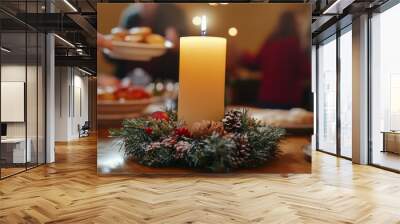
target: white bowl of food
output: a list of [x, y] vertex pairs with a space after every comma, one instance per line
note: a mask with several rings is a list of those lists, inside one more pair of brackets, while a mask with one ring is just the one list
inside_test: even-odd
[[137, 27], [127, 30], [120, 28], [114, 28], [110, 34], [106, 36], [106, 39], [110, 40], [112, 45], [112, 49], [104, 48], [103, 50], [105, 54], [112, 58], [117, 59], [125, 60], [142, 61], [148, 61], [155, 57], [159, 57], [166, 53], [167, 48], [171, 46], [170, 42], [165, 40], [165, 38], [160, 35], [152, 33], [151, 29], [147, 27]]

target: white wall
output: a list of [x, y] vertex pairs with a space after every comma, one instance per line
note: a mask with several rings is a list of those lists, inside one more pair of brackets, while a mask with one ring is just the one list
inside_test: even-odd
[[[27, 70], [28, 74], [36, 73], [36, 67], [32, 66], [28, 66], [15, 64], [7, 64], [1, 66], [1, 81], [6, 81], [4, 82], [11, 81], [26, 82], [25, 78]], [[7, 122], [7, 133], [8, 137], [25, 137], [25, 130], [26, 122]], [[27, 88], [27, 106], [36, 107], [36, 88]], [[28, 126], [28, 138], [31, 129], [36, 131], [36, 121], [37, 117], [36, 113], [27, 113], [27, 119], [29, 123]], [[28, 75], [29, 86], [36, 86], [36, 80], [30, 80]], [[1, 108], [1, 110], [6, 110], [9, 108]], [[28, 112], [32, 112], [29, 109]]]
[[56, 126], [55, 141], [69, 141], [79, 138], [78, 125], [83, 125], [85, 121], [88, 121], [88, 78], [81, 72], [75, 68], [69, 67], [56, 67], [56, 76], [55, 107], [55, 124]]
[[56, 67], [55, 70], [55, 141], [67, 141], [69, 137], [68, 138], [69, 128], [68, 120], [69, 114], [69, 102], [68, 104], [69, 98], [68, 91], [70, 81], [68, 80], [70, 79], [68, 75], [69, 68], [65, 67]]
[[[26, 111], [27, 118], [23, 118], [21, 122], [6, 122], [7, 126], [7, 137], [12, 138], [28, 138], [31, 150], [32, 160], [35, 163], [37, 158], [39, 163], [45, 163], [44, 158], [45, 142], [44, 138], [45, 132], [44, 128], [45, 124], [44, 115], [44, 101], [45, 97], [44, 95], [45, 91], [43, 88], [44, 84], [43, 80], [44, 76], [40, 67], [22, 64], [3, 64], [1, 67], [1, 82], [24, 82], [26, 86], [26, 107], [24, 99], [20, 108], [14, 108], [5, 106], [1, 107], [2, 113], [17, 113], [16, 109], [23, 117]], [[18, 90], [20, 94], [24, 95], [25, 88]], [[2, 98], [7, 97], [7, 95], [2, 95]], [[2, 94], [4, 94], [4, 89], [2, 89]]]
[[74, 105], [75, 105], [73, 109], [74, 113], [73, 112], [72, 127], [72, 134], [73, 136], [77, 136], [79, 135], [77, 127], [79, 123], [79, 125], [83, 125], [85, 121], [88, 121], [88, 79], [86, 76], [82, 76], [82, 73], [76, 74], [77, 69], [76, 71], [75, 69], [74, 81], [73, 86], [74, 84], [74, 93], [73, 91]]
[[[26, 69], [25, 64], [23, 65], [13, 64], [10, 64], [6, 65], [2, 65], [1, 68], [1, 81], [12, 81], [25, 82]], [[7, 136], [10, 137], [25, 137], [25, 122], [13, 122], [7, 124]], [[1, 108], [1, 110], [5, 110], [8, 108]]]

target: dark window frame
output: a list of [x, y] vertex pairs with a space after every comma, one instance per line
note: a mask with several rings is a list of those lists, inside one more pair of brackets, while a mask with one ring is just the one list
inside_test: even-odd
[[[352, 161], [352, 158], [342, 155], [341, 150], [341, 130], [340, 107], [340, 79], [341, 75], [340, 58], [340, 41], [341, 36], [348, 32], [352, 32], [352, 23], [348, 21], [352, 17], [344, 17], [343, 27], [338, 27], [336, 23], [333, 25], [337, 27], [336, 32], [330, 34], [317, 42], [316, 47], [316, 78], [315, 76], [316, 84], [316, 106], [315, 110], [316, 120], [316, 150], [324, 153], [342, 158], [348, 160]], [[332, 41], [336, 41], [336, 152], [334, 153], [330, 152], [319, 147], [319, 124], [318, 120], [320, 115], [319, 108], [319, 93], [318, 95], [319, 87], [319, 55], [318, 50], [321, 44], [325, 44]]]
[[[3, 177], [2, 169], [3, 169], [0, 165], [0, 180], [2, 180], [26, 171], [40, 166], [47, 163], [47, 92], [47, 33], [43, 32], [32, 27], [25, 23], [24, 25], [24, 30], [11, 32], [13, 33], [17, 33], [21, 35], [25, 35], [25, 81], [24, 94], [25, 98], [24, 102], [25, 136], [25, 168], [22, 170]], [[27, 95], [28, 57], [28, 34], [36, 34], [36, 50], [35, 48], [36, 56], [36, 106], [36, 139], [37, 143], [36, 148], [36, 159], [35, 163], [30, 163], [28, 167], [27, 156], [27, 149], [28, 145], [27, 141], [28, 137], [27, 129], [28, 125], [27, 112]], [[44, 61], [42, 71], [42, 79], [44, 91], [42, 97], [43, 97], [42, 104], [44, 116], [41, 117], [44, 125], [43, 135], [43, 142], [44, 142], [42, 151], [45, 155], [41, 155], [43, 162], [39, 162], [39, 78], [39, 54], [42, 53], [41, 57]], [[0, 46], [2, 46], [2, 33], [11, 33], [0, 29]], [[1, 81], [1, 77], [2, 57], [2, 53], [0, 53], [0, 83]], [[44, 50], [39, 51], [39, 36], [41, 36], [40, 40], [42, 41], [43, 46], [41, 46]], [[39, 12], [39, 4], [43, 1], [36, 0], [36, 11]], [[27, 12], [27, 6], [28, 0], [20, 1], [25, 4], [25, 12]], [[0, 143], [0, 159], [1, 157], [2, 147]], [[10, 17], [19, 22], [24, 23], [16, 18]], [[1, 84], [0, 86], [0, 102], [1, 100]], [[1, 114], [0, 117], [0, 125], [1, 123]], [[25, 13], [25, 17], [27, 14]], [[1, 29], [1, 22], [0, 27]], [[0, 109], [1, 111], [1, 104]], [[47, 12], [47, 6], [46, 9]]]

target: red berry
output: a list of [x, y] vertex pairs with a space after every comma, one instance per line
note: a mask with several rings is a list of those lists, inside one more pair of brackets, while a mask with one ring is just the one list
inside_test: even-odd
[[153, 129], [149, 127], [147, 127], [144, 129], [147, 135], [151, 135], [153, 131]]
[[187, 128], [183, 127], [179, 127], [181, 128], [177, 128], [175, 129], [175, 133], [178, 137], [179, 136], [191, 137], [191, 133], [190, 132]]
[[169, 119], [168, 113], [161, 111], [155, 111], [157, 112], [153, 112], [151, 115], [152, 118], [156, 120], [159, 120], [168, 121]]

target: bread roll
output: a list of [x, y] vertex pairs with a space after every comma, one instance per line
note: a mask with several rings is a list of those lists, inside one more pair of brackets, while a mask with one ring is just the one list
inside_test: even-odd
[[151, 34], [147, 36], [146, 35], [145, 42], [146, 42], [150, 44], [160, 45], [164, 45], [165, 40], [161, 35], [155, 34]]
[[128, 42], [132, 42], [136, 43], [144, 41], [144, 39], [142, 35], [134, 35], [130, 34], [130, 35], [125, 36], [124, 40]]
[[129, 32], [125, 29], [120, 27], [114, 27], [111, 31], [112, 36], [112, 40], [121, 41], [122, 41], [126, 38], [125, 37], [128, 33]]

